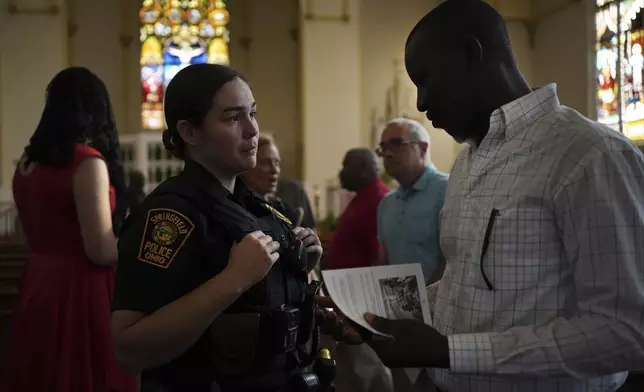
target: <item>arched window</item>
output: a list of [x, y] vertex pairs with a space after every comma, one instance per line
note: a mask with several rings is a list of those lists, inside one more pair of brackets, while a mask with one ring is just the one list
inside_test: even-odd
[[229, 64], [229, 52], [228, 48], [229, 34], [227, 27], [229, 16], [224, 0], [143, 0], [139, 15], [141, 23], [141, 68], [142, 102], [141, 112], [142, 126], [143, 130], [163, 130], [165, 126], [163, 111], [163, 100], [165, 88], [176, 73], [187, 65], [199, 63], [210, 63]]
[[631, 139], [644, 141], [644, 92], [643, 88], [644, 68], [644, 15], [642, 11], [644, 0], [597, 0], [596, 23], [596, 68], [597, 98], [597, 113], [599, 121], [612, 127], [616, 130], [622, 132]]

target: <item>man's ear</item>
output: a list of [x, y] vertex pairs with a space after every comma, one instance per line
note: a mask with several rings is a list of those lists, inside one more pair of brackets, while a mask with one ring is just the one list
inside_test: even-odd
[[483, 61], [483, 48], [480, 42], [476, 37], [473, 36], [466, 39], [466, 52], [468, 60], [472, 63], [479, 63]]
[[429, 144], [425, 142], [421, 142], [423, 143], [419, 143], [419, 149], [422, 156], [425, 157], [427, 156], [427, 152], [429, 147]]
[[184, 141], [186, 145], [195, 146], [199, 144], [198, 131], [195, 126], [192, 125], [189, 121], [185, 120], [179, 120], [176, 125], [177, 131], [180, 136]]

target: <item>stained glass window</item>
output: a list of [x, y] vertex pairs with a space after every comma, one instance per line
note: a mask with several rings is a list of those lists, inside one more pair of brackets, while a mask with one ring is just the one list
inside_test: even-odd
[[644, 6], [644, 0], [597, 0], [596, 25], [596, 72], [597, 94], [597, 109], [598, 121], [604, 123], [625, 134], [633, 140], [644, 140], [644, 91], [643, 87], [644, 69], [644, 14], [641, 10]]
[[202, 63], [210, 63], [229, 64], [228, 41], [229, 43], [229, 32], [227, 26], [230, 17], [224, 0], [143, 0], [139, 15], [141, 23], [141, 70], [142, 102], [141, 113], [143, 130], [163, 130], [165, 126], [163, 111], [163, 98], [165, 89], [172, 78], [179, 70], [191, 64]]

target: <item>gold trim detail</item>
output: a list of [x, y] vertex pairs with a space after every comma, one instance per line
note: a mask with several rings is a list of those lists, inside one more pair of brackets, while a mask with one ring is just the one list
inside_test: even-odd
[[8, 14], [13, 15], [43, 15], [56, 16], [61, 12], [61, 8], [57, 4], [52, 4], [46, 7], [39, 8], [31, 7], [27, 7], [23, 8], [18, 6], [15, 2], [10, 2], [7, 6], [7, 10]]

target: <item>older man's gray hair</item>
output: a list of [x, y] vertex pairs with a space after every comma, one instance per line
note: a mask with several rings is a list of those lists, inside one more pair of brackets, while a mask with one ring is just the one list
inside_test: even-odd
[[387, 122], [387, 128], [391, 125], [405, 127], [409, 130], [410, 134], [411, 141], [414, 141], [426, 143], [428, 145], [427, 152], [425, 158], [429, 161], [430, 153], [430, 148], [431, 142], [429, 133], [425, 127], [418, 121], [409, 118], [403, 117], [397, 117]]

